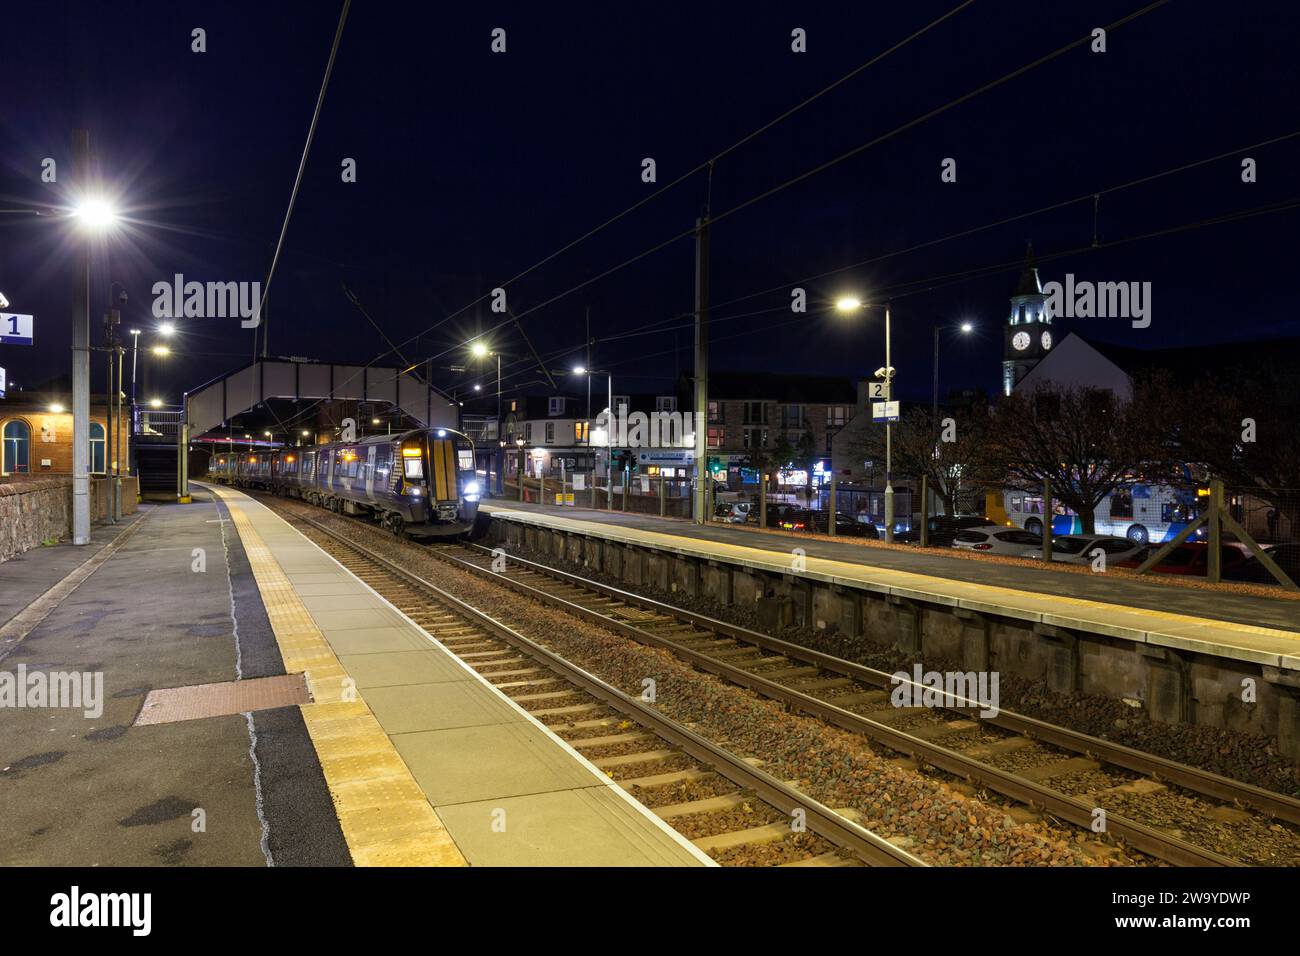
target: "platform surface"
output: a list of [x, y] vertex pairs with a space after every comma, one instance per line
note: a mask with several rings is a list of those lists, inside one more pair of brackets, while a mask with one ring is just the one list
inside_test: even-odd
[[529, 866], [708, 865], [711, 861], [557, 737], [344, 567], [263, 505], [235, 490], [218, 488], [248, 556], [289, 672], [305, 671], [314, 702], [302, 708], [351, 851], [358, 863], [375, 862]]
[[950, 557], [932, 551], [908, 550], [732, 527], [722, 524], [697, 525], [686, 521], [626, 513], [499, 501], [482, 503], [480, 509], [494, 517], [743, 565], [775, 573], [792, 574], [792, 549], [803, 549], [804, 576], [923, 601], [1143, 642], [1300, 671], [1300, 602], [1135, 581], [1125, 577], [1087, 574]]

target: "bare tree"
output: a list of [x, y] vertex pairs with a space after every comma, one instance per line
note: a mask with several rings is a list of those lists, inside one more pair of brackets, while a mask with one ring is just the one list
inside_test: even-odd
[[1054, 386], [1046, 382], [1028, 393], [1014, 393], [996, 406], [990, 437], [993, 451], [1010, 482], [1031, 489], [1040, 487], [1045, 479], [1051, 480], [1053, 497], [1078, 514], [1085, 534], [1095, 532], [1095, 512], [1100, 503], [1122, 482], [1167, 460], [1166, 417], [1145, 383], [1135, 383], [1132, 400], [1104, 389]]
[[1163, 383], [1159, 401], [1173, 412], [1175, 426], [1171, 434], [1174, 445], [1184, 459], [1202, 464], [1215, 476], [1268, 502], [1280, 515], [1287, 517], [1290, 529], [1300, 528], [1300, 427], [1300, 371], [1294, 365], [1263, 357], [1248, 369], [1232, 369], [1207, 374], [1193, 383]]
[[893, 438], [893, 459], [896, 472], [906, 475], [927, 478], [930, 486], [943, 503], [947, 515], [957, 514], [960, 506], [958, 493], [979, 491], [1001, 480], [1003, 473], [990, 436], [991, 426], [990, 409], [985, 403], [952, 410], [935, 423], [927, 410], [915, 408], [906, 413], [895, 428]]

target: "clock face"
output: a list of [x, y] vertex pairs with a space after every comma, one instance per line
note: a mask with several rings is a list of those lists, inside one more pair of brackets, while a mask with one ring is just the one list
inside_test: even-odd
[[1029, 333], [1022, 331], [1015, 334], [1012, 340], [1012, 344], [1015, 349], [1019, 351], [1023, 351], [1029, 347], [1031, 340]]
[[1044, 331], [1041, 336], [1041, 341], [1042, 349], [1045, 351], [1050, 349], [1052, 345], [1052, 338], [1050, 332]]

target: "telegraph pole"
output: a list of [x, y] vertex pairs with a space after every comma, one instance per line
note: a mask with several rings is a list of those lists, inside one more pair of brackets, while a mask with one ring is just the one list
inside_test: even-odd
[[[87, 236], [77, 242], [74, 257], [74, 276], [72, 348], [73, 470], [73, 545], [82, 546], [90, 543], [89, 475], [89, 402], [90, 342], [89, 338], [91, 238]], [[87, 130], [73, 130], [73, 181], [85, 192], [90, 193], [90, 157], [89, 134]]]
[[699, 217], [697, 221], [695, 307], [695, 402], [694, 415], [696, 483], [694, 507], [695, 524], [705, 524], [708, 520], [706, 509], [708, 500], [707, 489], [708, 476], [707, 463], [708, 355], [709, 257], [708, 217]]

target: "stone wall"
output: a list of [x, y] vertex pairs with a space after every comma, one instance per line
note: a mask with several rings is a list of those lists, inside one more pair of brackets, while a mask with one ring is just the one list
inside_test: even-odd
[[[0, 561], [4, 561], [49, 541], [68, 541], [72, 532], [72, 482], [70, 478], [32, 478], [0, 485]], [[108, 480], [100, 478], [91, 480], [90, 504], [92, 521], [103, 520], [108, 510]], [[137, 510], [136, 478], [125, 476], [122, 480], [122, 508], [124, 516], [132, 514]]]
[[[1156, 722], [1199, 724], [1273, 737], [1283, 755], [1300, 761], [1300, 672], [1262, 665], [1245, 660], [1134, 642], [1100, 632], [1066, 629], [1004, 615], [909, 599], [873, 588], [834, 583], [809, 575], [766, 570], [718, 558], [707, 558], [602, 538], [599, 534], [555, 530], [493, 516], [487, 540], [515, 553], [531, 551], [620, 578], [629, 591], [651, 587], [753, 608], [766, 629], [800, 626], [822, 630], [832, 628], [909, 654], [958, 661], [971, 670], [994, 670], [1042, 682], [1062, 694], [1083, 693], [1122, 700], [1145, 709]], [[1256, 700], [1250, 707], [1242, 704], [1243, 682], [1250, 680], [1256, 688]]]

